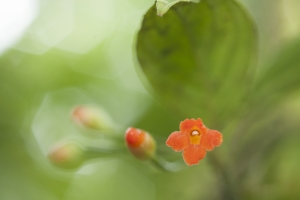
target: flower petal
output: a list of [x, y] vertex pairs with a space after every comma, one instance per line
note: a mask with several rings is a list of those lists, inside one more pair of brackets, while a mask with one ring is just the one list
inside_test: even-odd
[[209, 151], [215, 149], [213, 148], [221, 145], [223, 141], [223, 137], [221, 133], [215, 130], [208, 130], [207, 134], [203, 134], [201, 138], [200, 146]]
[[189, 139], [188, 135], [182, 133], [178, 131], [174, 132], [167, 138], [166, 145], [170, 147], [172, 147], [173, 150], [177, 151], [181, 151], [186, 148], [189, 144]]
[[184, 150], [183, 154], [183, 158], [186, 164], [190, 166], [193, 165], [198, 164], [200, 160], [204, 158], [206, 154], [206, 150], [200, 147], [200, 145], [190, 145]]
[[196, 128], [200, 130], [201, 132], [205, 133], [207, 132], [207, 128], [204, 125], [201, 119], [199, 117], [197, 120], [193, 119], [186, 119], [180, 123], [180, 130], [182, 133], [189, 134], [189, 132]]

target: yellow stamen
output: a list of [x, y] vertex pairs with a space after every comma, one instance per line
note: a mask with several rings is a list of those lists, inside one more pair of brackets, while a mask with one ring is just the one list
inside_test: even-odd
[[193, 130], [190, 134], [190, 143], [194, 145], [196, 145], [200, 144], [201, 136], [201, 132], [197, 130]]
[[191, 134], [192, 136], [199, 135], [199, 132], [197, 131], [193, 131]]

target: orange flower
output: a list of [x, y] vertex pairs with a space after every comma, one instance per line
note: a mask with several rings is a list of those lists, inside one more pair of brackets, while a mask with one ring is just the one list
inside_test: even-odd
[[200, 160], [204, 158], [206, 154], [206, 151], [211, 151], [216, 147], [221, 145], [223, 141], [223, 137], [221, 133], [215, 130], [210, 130], [204, 126], [201, 119], [199, 117], [197, 120], [193, 119], [186, 119], [180, 123], [180, 131], [176, 131], [171, 134], [168, 138], [166, 142], [166, 146], [172, 147], [173, 150], [178, 151], [183, 151], [183, 158], [187, 165], [193, 165], [198, 164]]

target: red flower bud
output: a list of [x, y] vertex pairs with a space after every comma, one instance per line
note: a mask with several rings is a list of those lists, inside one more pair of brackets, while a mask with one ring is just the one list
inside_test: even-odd
[[156, 148], [156, 144], [155, 141], [152, 136], [148, 133], [146, 131], [130, 127], [130, 128], [127, 129], [125, 134], [125, 138], [127, 146], [133, 155], [137, 158], [143, 160], [148, 159], [154, 156]]

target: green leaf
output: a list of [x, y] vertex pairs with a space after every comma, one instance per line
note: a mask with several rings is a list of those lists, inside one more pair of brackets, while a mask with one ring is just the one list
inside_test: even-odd
[[257, 95], [258, 98], [264, 98], [264, 99], [268, 98], [269, 101], [264, 101], [269, 104], [271, 100], [276, 102], [283, 99], [291, 94], [298, 91], [299, 93], [300, 85], [300, 41], [299, 39], [293, 42], [292, 44], [285, 48], [276, 56], [274, 60], [260, 75], [257, 80], [256, 85], [256, 90], [254, 91]]
[[189, 3], [183, 2], [176, 4], [162, 17], [156, 16], [156, 10], [154, 5], [146, 14], [139, 32], [137, 42], [137, 56], [140, 63], [141, 67], [153, 88], [167, 106], [182, 117], [201, 117], [208, 124], [214, 122], [214, 124], [223, 123], [232, 118], [231, 116], [239, 110], [246, 95], [249, 84], [249, 78], [253, 78], [253, 61], [255, 57], [257, 44], [255, 28], [251, 20], [239, 4], [231, 0], [204, 0], [199, 3]]
[[[260, 122], [267, 120], [275, 114], [273, 113], [279, 113], [282, 108], [282, 103], [286, 103], [291, 96], [292, 95], [300, 91], [300, 47], [300, 39], [292, 41], [294, 42], [289, 45], [278, 53], [273, 60], [274, 61], [268, 63], [260, 72], [257, 77], [248, 102], [247, 113], [248, 123], [249, 125], [249, 121], [257, 121], [258, 117]], [[259, 123], [262, 125], [264, 123]]]

